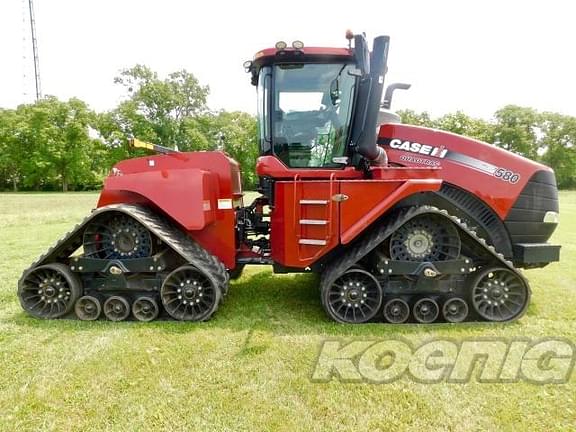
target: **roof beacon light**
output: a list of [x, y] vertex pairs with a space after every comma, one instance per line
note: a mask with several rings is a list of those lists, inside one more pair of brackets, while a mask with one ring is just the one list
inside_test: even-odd
[[287, 45], [287, 43], [283, 41], [280, 41], [275, 44], [275, 48], [280, 51], [286, 49]]
[[304, 43], [302, 41], [296, 40], [292, 42], [292, 46], [295, 50], [296, 49], [300, 50], [304, 48]]

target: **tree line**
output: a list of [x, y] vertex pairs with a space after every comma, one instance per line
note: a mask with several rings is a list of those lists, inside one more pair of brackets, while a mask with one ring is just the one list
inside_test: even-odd
[[106, 112], [93, 112], [85, 102], [74, 98], [64, 102], [50, 95], [33, 104], [20, 105], [15, 109], [0, 109], [0, 190], [26, 191], [77, 190], [93, 190], [101, 188], [102, 181], [115, 163], [123, 159], [147, 154], [145, 150], [129, 148], [127, 142], [131, 136], [160, 145], [185, 151], [211, 150], [222, 149], [243, 166], [243, 184], [252, 189], [256, 183], [254, 167], [258, 152], [256, 119], [244, 112], [210, 111], [207, 105], [208, 87], [201, 85], [192, 73], [182, 70], [163, 78], [146, 66], [138, 65], [121, 72], [114, 82], [125, 89], [126, 98], [113, 109]]
[[[15, 109], [0, 109], [0, 190], [92, 190], [100, 188], [103, 179], [114, 164], [120, 160], [145, 154], [143, 150], [129, 148], [126, 141], [130, 136], [183, 151], [190, 151], [222, 149], [241, 164], [244, 188], [255, 188], [257, 180], [254, 170], [258, 152], [256, 119], [244, 112], [211, 111], [206, 104], [210, 87], [200, 84], [193, 74], [185, 70], [178, 71], [162, 78], [147, 66], [137, 65], [121, 72], [113, 81], [124, 89], [126, 97], [112, 110], [105, 112], [94, 112], [80, 99], [62, 101], [54, 97], [46, 97], [33, 104], [21, 105]], [[563, 188], [576, 188], [576, 117], [547, 112], [539, 112], [531, 108], [509, 105], [497, 111], [491, 120], [473, 118], [460, 111], [433, 119], [428, 113], [405, 110], [399, 112], [404, 123], [436, 128], [472, 137], [498, 146], [544, 163], [555, 169], [559, 186]]]

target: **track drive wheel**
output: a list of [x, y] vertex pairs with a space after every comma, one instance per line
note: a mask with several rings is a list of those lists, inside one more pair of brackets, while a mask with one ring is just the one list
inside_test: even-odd
[[45, 319], [52, 319], [64, 316], [72, 310], [76, 301], [80, 297], [82, 289], [80, 280], [72, 273], [66, 265], [59, 263], [53, 263], [40, 266], [32, 269], [25, 273], [19, 283], [18, 296], [23, 309], [35, 317]]
[[436, 215], [422, 215], [408, 221], [392, 234], [390, 239], [389, 248], [390, 257], [395, 260], [410, 261], [443, 261], [457, 258], [460, 254], [461, 242], [458, 230], [454, 224], [447, 220]]
[[363, 270], [354, 268], [348, 270], [339, 276], [332, 282], [322, 287], [322, 303], [328, 315], [336, 321], [344, 323], [363, 323], [373, 319], [380, 309], [382, 302], [383, 294], [381, 286], [374, 276]]
[[170, 316], [177, 320], [192, 321], [204, 321], [210, 318], [217, 309], [221, 299], [222, 294], [218, 284], [214, 278], [201, 270], [191, 265], [183, 265], [168, 275], [163, 284], [161, 290], [161, 299], [164, 307]]
[[530, 291], [526, 282], [517, 274], [509, 269], [501, 267], [494, 267], [483, 270], [475, 279], [472, 284], [472, 304], [474, 309], [479, 316], [489, 321], [509, 321], [519, 317], [526, 311], [530, 298]]
[[98, 217], [89, 224], [84, 232], [83, 241], [84, 255], [91, 258], [108, 259], [126, 259], [147, 257], [152, 255], [152, 237], [150, 231], [140, 223], [128, 215], [119, 213], [121, 214], [105, 214]]

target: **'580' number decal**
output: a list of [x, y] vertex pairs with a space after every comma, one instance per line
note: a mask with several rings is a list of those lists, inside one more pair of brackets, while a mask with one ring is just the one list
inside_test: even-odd
[[504, 168], [497, 168], [494, 172], [494, 176], [504, 181], [505, 181], [509, 182], [513, 184], [517, 183], [520, 179], [520, 175]]

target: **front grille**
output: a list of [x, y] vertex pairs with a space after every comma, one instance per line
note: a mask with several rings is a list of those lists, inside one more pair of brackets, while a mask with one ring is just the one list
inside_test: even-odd
[[531, 178], [520, 194], [514, 205], [505, 219], [505, 225], [509, 232], [513, 244], [520, 243], [545, 243], [550, 237], [556, 228], [556, 224], [552, 223], [544, 223], [544, 217], [548, 211], [559, 212], [558, 195], [555, 176], [552, 171], [538, 171]]

